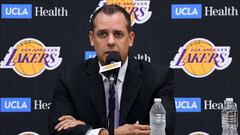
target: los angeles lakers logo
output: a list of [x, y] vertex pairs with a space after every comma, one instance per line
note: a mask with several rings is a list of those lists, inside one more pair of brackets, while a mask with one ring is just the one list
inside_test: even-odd
[[210, 135], [208, 133], [197, 131], [199, 132], [195, 132], [188, 134], [191, 135]]
[[39, 135], [39, 134], [34, 132], [28, 131], [24, 132], [17, 135]]
[[21, 76], [28, 78], [36, 77], [37, 76], [41, 74], [45, 69], [50, 70], [52, 70], [56, 68], [61, 64], [62, 58], [59, 58], [60, 52], [60, 47], [46, 47], [43, 43], [36, 39], [31, 38], [27, 38], [22, 40], [21, 40], [14, 45], [14, 46], [9, 49], [9, 53], [5, 56], [4, 60], [0, 62], [0, 68], [10, 68], [14, 69], [15, 72]]
[[213, 43], [206, 39], [201, 38], [197, 38], [189, 41], [182, 47], [180, 47], [173, 61], [171, 61], [170, 66], [172, 68], [178, 69], [179, 68], [183, 69], [187, 74], [193, 77], [200, 78], [205, 77], [211, 74], [215, 69], [220, 70], [222, 70], [229, 66], [233, 58], [229, 57], [230, 51], [230, 47], [228, 46], [224, 46], [216, 47]]
[[150, 4], [150, 0], [101, 0], [99, 3], [97, 8], [96, 9], [96, 10], [106, 4], [114, 4], [118, 5], [122, 7], [130, 14], [131, 18], [132, 25], [136, 24], [134, 23], [141, 24], [142, 24], [146, 22], [151, 17], [152, 13], [153, 12], [149, 11]]

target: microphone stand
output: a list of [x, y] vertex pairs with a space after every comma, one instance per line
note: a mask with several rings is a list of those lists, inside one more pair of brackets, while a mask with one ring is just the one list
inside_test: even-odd
[[109, 96], [110, 94], [109, 99], [109, 109], [108, 122], [109, 127], [108, 125], [108, 127], [109, 135], [114, 135], [114, 120], [115, 104], [115, 93], [114, 84], [116, 79], [115, 79], [114, 75], [110, 75], [109, 78], [109, 83], [110, 81], [109, 86], [110, 84], [109, 91]]

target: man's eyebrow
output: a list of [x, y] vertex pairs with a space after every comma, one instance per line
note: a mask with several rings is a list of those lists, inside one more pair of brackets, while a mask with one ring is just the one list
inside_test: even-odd
[[112, 32], [116, 32], [123, 33], [123, 31], [121, 30], [115, 30]]
[[[108, 32], [108, 30], [106, 29], [100, 29], [96, 31], [96, 33], [103, 32]], [[117, 33], [115, 32], [120, 33], [125, 33], [121, 30], [113, 30], [114, 33]]]
[[107, 32], [109, 30], [104, 29], [100, 29], [96, 31], [96, 33], [103, 32]]

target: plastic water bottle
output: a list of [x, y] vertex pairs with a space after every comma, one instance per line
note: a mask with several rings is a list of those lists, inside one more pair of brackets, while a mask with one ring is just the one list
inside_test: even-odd
[[166, 112], [162, 104], [161, 103], [161, 98], [155, 98], [154, 101], [154, 103], [151, 108], [150, 113], [150, 123], [151, 131], [151, 135], [165, 135], [166, 119]]
[[233, 102], [233, 98], [226, 98], [225, 102], [224, 100], [224, 105], [221, 113], [222, 115], [222, 135], [238, 135], [237, 129], [238, 125], [238, 115], [237, 104]]

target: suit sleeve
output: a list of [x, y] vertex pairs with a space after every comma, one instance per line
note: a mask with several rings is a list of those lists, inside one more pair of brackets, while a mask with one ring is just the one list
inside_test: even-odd
[[156, 95], [156, 97], [158, 97], [162, 98], [162, 103], [166, 111], [166, 135], [174, 135], [175, 125], [176, 115], [176, 111], [174, 99], [174, 89], [175, 79], [174, 72], [170, 69], [169, 69], [164, 78]]
[[63, 69], [61, 74], [56, 83], [52, 101], [51, 108], [49, 112], [48, 121], [48, 126], [49, 134], [52, 135], [84, 135], [91, 126], [87, 125], [79, 125], [72, 128], [70, 128], [66, 130], [61, 130], [60, 132], [54, 129], [58, 122], [59, 124], [58, 118], [64, 115], [70, 115], [74, 117], [75, 117], [74, 109], [72, 103], [69, 91], [68, 92], [68, 88], [65, 82], [65, 73], [64, 68], [61, 69]]

